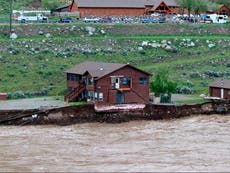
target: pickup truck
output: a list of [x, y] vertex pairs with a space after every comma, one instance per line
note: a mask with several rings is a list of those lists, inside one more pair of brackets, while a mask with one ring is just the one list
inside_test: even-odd
[[43, 14], [38, 14], [35, 16], [27, 16], [21, 15], [16, 18], [17, 21], [22, 23], [31, 22], [48, 22], [48, 18], [45, 16], [43, 16]]

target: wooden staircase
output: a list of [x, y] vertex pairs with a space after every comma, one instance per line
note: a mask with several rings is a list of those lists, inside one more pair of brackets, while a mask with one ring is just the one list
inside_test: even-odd
[[86, 85], [83, 83], [79, 83], [79, 86], [75, 88], [70, 92], [65, 95], [65, 100], [66, 102], [70, 102], [74, 101], [77, 97], [79, 97], [82, 92], [86, 89]]

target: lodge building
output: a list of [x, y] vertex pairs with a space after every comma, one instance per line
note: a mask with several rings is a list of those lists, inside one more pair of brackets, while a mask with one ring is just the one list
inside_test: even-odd
[[149, 77], [152, 75], [147, 72], [141, 70], [129, 64], [106, 63], [100, 62], [85, 62], [71, 68], [66, 71], [66, 75], [67, 93], [65, 97], [65, 101], [69, 102], [76, 101], [86, 101], [95, 103], [97, 105], [102, 105], [125, 104], [133, 104], [131, 103], [140, 104], [145, 104], [149, 102]]
[[149, 15], [152, 13], [176, 14], [179, 14], [180, 10], [180, 6], [173, 0], [105, 0], [72, 0], [72, 2], [65, 5], [54, 10], [54, 12], [74, 12], [79, 11], [81, 17], [94, 16], [120, 16], [124, 15], [125, 16], [134, 16]]

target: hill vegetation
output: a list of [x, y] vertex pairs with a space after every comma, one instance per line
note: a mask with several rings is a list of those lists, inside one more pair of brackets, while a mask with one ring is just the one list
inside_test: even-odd
[[[19, 38], [12, 40], [8, 38], [9, 26], [0, 25], [0, 72], [0, 92], [8, 92], [13, 97], [23, 96], [25, 95], [30, 96], [42, 94], [57, 95], [63, 95], [66, 90], [65, 82], [66, 80], [64, 71], [74, 65], [84, 61], [98, 61], [120, 63], [129, 63], [153, 74], [160, 68], [169, 70], [169, 77], [178, 84], [176, 91], [178, 93], [193, 94], [197, 95], [204, 94], [208, 95], [208, 86], [210, 82], [219, 78], [230, 78], [230, 29], [229, 25], [223, 25], [193, 24], [195, 25], [155, 24], [144, 25], [136, 24], [115, 24], [111, 25], [101, 24], [70, 24], [66, 25], [54, 24], [22, 24], [13, 26]], [[92, 31], [93, 35], [88, 33]]]

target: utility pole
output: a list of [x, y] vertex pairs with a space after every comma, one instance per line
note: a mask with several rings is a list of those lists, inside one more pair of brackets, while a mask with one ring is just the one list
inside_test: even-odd
[[12, 31], [12, 8], [13, 0], [10, 0], [10, 35]]

